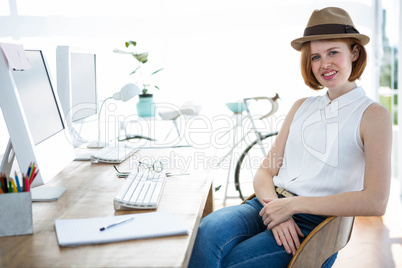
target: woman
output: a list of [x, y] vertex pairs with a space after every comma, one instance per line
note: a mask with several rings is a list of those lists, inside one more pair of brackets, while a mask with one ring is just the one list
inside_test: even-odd
[[[360, 78], [366, 64], [366, 52], [364, 47], [370, 39], [356, 30], [349, 14], [340, 8], [330, 7], [312, 13], [302, 38], [298, 38], [291, 43], [292, 47], [301, 52], [301, 66], [303, 79], [308, 86], [315, 90], [324, 88], [328, 91], [322, 96], [302, 99], [296, 102], [290, 110], [273, 146], [263, 161], [254, 178], [254, 189], [257, 197], [242, 205], [224, 208], [209, 215], [201, 221], [189, 267], [286, 267], [302, 241], [313, 229], [329, 215], [342, 216], [379, 216], [384, 214], [388, 200], [390, 183], [391, 121], [389, 113], [384, 107], [368, 98], [362, 87], [358, 87], [355, 81]], [[330, 267], [335, 262], [336, 254], [327, 260], [325, 266]], [[274, 166], [269, 163], [280, 163]]]

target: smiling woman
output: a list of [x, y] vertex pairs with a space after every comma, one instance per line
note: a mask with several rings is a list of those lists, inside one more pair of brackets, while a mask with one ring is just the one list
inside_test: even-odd
[[352, 71], [352, 65], [359, 57], [359, 51], [361, 47], [354, 46], [351, 50], [344, 42], [322, 41], [311, 41], [310, 45], [312, 53], [311, 61], [312, 63], [312, 71], [319, 82], [323, 87], [336, 89], [336, 95], [328, 95], [332, 100], [346, 93], [357, 86], [349, 83], [355, 81], [349, 78]]
[[[367, 53], [362, 43], [358, 39], [354, 38], [346, 38], [340, 39], [336, 38], [331, 40], [331, 42], [338, 42], [342, 43], [344, 48], [348, 49], [350, 53], [358, 53], [359, 57], [352, 61], [352, 70], [348, 79], [350, 81], [354, 81], [360, 79], [366, 66], [367, 58]], [[324, 88], [324, 86], [317, 80], [313, 71], [312, 65], [317, 62], [320, 57], [317, 53], [313, 53], [309, 43], [305, 43], [301, 49], [301, 69], [302, 75], [306, 85], [316, 90]], [[330, 50], [326, 52], [333, 57], [339, 52], [340, 47], [335, 46], [329, 48]], [[318, 43], [312, 42], [313, 45]]]
[[[314, 83], [311, 89], [326, 88], [327, 92], [321, 96], [303, 98], [295, 102], [287, 115], [274, 144], [262, 162], [254, 177], [254, 184], [255, 197], [241, 205], [224, 208], [208, 215], [201, 221], [189, 267], [226, 267], [243, 266], [286, 267], [306, 236], [329, 215], [340, 216], [378, 216], [384, 214], [388, 199], [390, 186], [391, 124], [389, 115], [385, 108], [366, 96], [363, 87], [357, 85], [355, 79], [350, 79], [354, 69], [361, 70], [353, 75], [359, 78], [364, 70], [366, 57], [355, 65], [370, 39], [356, 30], [349, 15], [345, 10], [335, 7], [313, 10], [303, 36], [290, 43], [295, 50], [302, 51], [302, 58], [307, 64], [302, 64], [302, 71], [310, 76], [305, 81], [307, 85]], [[337, 257], [335, 253], [322, 266], [331, 267]], [[350, 39], [355, 40], [352, 46], [348, 44]]]

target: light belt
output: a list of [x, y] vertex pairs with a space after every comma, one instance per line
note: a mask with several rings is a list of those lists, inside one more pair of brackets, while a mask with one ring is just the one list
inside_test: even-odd
[[278, 194], [283, 196], [287, 198], [292, 197], [295, 195], [289, 192], [283, 188], [279, 187], [275, 187], [275, 189]]

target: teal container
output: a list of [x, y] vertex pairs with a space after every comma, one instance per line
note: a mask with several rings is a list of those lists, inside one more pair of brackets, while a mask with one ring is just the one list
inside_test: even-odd
[[139, 95], [139, 101], [137, 104], [137, 112], [140, 117], [154, 117], [155, 115], [155, 111], [156, 109], [152, 94], [145, 94], [147, 95], [141, 94], [143, 95]]

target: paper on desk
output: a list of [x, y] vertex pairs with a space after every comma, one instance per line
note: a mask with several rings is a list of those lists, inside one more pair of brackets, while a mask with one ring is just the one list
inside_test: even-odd
[[27, 57], [25, 53], [25, 51], [22, 45], [5, 43], [0, 43], [0, 48], [5, 56], [7, 60], [8, 67], [14, 70], [24, 70], [32, 68]]
[[[68, 247], [92, 244], [99, 244], [138, 239], [144, 239], [168, 236], [187, 235], [188, 231], [173, 215], [167, 212], [159, 212], [154, 212], [97, 218], [75, 219], [58, 219], [54, 222], [59, 245], [63, 247]], [[100, 228], [134, 216], [134, 219], [117, 225], [100, 232]]]

